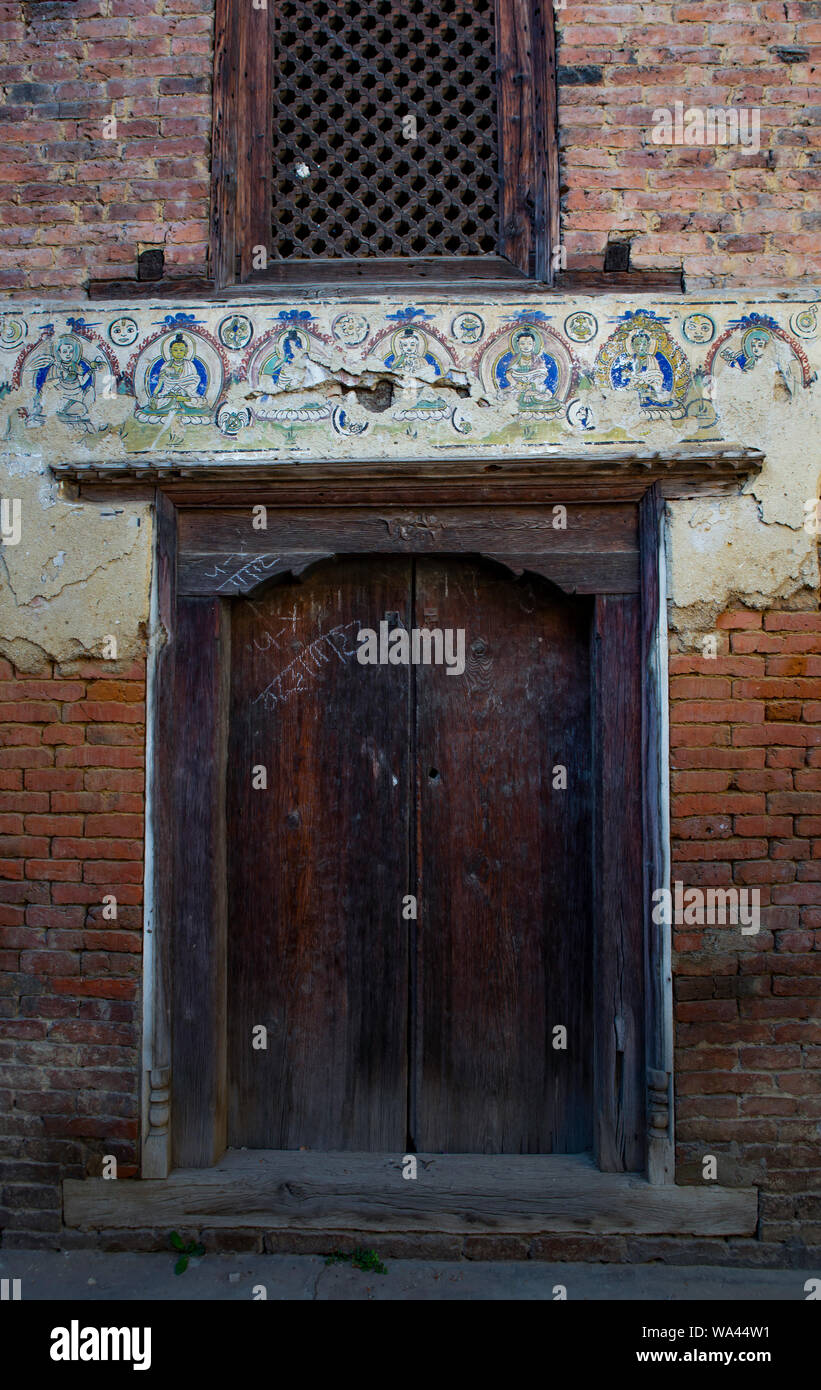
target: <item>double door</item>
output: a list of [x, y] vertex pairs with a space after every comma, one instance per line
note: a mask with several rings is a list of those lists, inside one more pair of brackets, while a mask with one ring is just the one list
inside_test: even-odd
[[[373, 556], [324, 561], [302, 578], [232, 602], [226, 809], [228, 976], [228, 1143], [251, 1148], [486, 1153], [576, 1152], [591, 1148], [593, 1051], [590, 657], [591, 600], [563, 595], [547, 583], [474, 558]], [[360, 631], [450, 629], [451, 663], [360, 662]]]

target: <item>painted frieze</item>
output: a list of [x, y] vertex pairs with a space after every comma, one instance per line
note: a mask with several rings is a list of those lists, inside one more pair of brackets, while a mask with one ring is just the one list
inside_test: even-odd
[[242, 457], [270, 462], [343, 454], [379, 458], [539, 451], [609, 443], [651, 445], [724, 441], [723, 409], [753, 382], [793, 396], [814, 386], [818, 371], [818, 304], [812, 297], [746, 305], [736, 298], [696, 300], [668, 295], [648, 307], [645, 296], [620, 306], [607, 297], [470, 303], [451, 298], [409, 303], [392, 298], [224, 305], [94, 304], [93, 314], [61, 305], [0, 308], [0, 427], [12, 452], [108, 465], [154, 454], [197, 462]]

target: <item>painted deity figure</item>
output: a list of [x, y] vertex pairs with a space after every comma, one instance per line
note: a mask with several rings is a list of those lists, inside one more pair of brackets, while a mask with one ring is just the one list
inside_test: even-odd
[[531, 328], [522, 328], [511, 334], [509, 351], [500, 358], [496, 366], [495, 375], [497, 387], [502, 391], [511, 387], [516, 388], [519, 407], [524, 410], [542, 407], [554, 397], [558, 383], [558, 367], [554, 358], [544, 350], [541, 335]]
[[433, 354], [429, 352], [427, 338], [423, 333], [412, 327], [408, 327], [393, 335], [392, 342], [393, 350], [385, 360], [385, 365], [399, 376], [430, 381], [441, 374], [440, 366]]
[[183, 421], [204, 422], [210, 419], [212, 409], [204, 401], [208, 378], [205, 366], [195, 357], [193, 345], [181, 332], [169, 342], [167, 358], [163, 350], [164, 363], [155, 362], [148, 376], [149, 400], [135, 411], [135, 417], [143, 423], [157, 423], [172, 418]]
[[309, 342], [305, 336], [296, 329], [291, 329], [282, 338], [274, 355], [264, 366], [261, 377], [269, 377], [275, 392], [304, 390], [325, 380], [328, 375], [327, 370], [310, 357]]
[[754, 328], [748, 330], [742, 337], [740, 351], [736, 353], [729, 347], [722, 350], [721, 357], [728, 362], [731, 367], [737, 367], [743, 372], [750, 372], [762, 358], [772, 338], [772, 334], [766, 329]]
[[752, 326], [742, 333], [740, 349], [736, 351], [729, 345], [720, 351], [720, 357], [733, 369], [737, 369], [744, 373], [752, 372], [760, 363], [765, 372], [769, 364], [770, 369], [779, 373], [791, 396], [799, 389], [803, 379], [800, 362], [791, 344], [771, 331], [769, 327]]
[[667, 403], [671, 398], [673, 387], [673, 373], [670, 364], [658, 348], [657, 340], [641, 327], [631, 335], [627, 344], [629, 351], [618, 355], [613, 362], [610, 373], [612, 385], [616, 388], [631, 388], [637, 391], [640, 405], [649, 406]]
[[26, 421], [29, 426], [41, 425], [47, 415], [54, 415], [63, 423], [87, 433], [94, 429], [89, 417], [89, 409], [95, 400], [94, 373], [102, 364], [98, 361], [88, 362], [83, 356], [83, 343], [75, 334], [66, 334], [59, 337], [49, 352], [38, 356], [34, 362], [34, 387], [35, 393], [32, 412]]

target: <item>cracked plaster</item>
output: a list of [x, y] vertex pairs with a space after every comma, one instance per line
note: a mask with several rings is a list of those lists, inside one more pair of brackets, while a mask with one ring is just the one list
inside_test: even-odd
[[[617, 336], [629, 318], [648, 309], [644, 296], [469, 302], [384, 298], [346, 303], [310, 300], [310, 306], [186, 304], [182, 311], [163, 305], [8, 305], [0, 310], [0, 497], [22, 501], [20, 544], [0, 544], [0, 653], [27, 671], [101, 654], [104, 637], [116, 634], [121, 662], [144, 652], [149, 610], [152, 528], [150, 507], [143, 503], [73, 501], [49, 471], [49, 463], [86, 462], [136, 464], [178, 457], [194, 469], [198, 459], [297, 461], [302, 458], [542, 456], [613, 442], [647, 450], [715, 440], [765, 451], [765, 467], [737, 496], [674, 501], [667, 506], [670, 622], [679, 645], [696, 644], [730, 606], [816, 608], [819, 588], [817, 537], [805, 528], [805, 503], [821, 491], [821, 389], [816, 382], [821, 358], [814, 295], [773, 294], [766, 300], [727, 292], [710, 297], [662, 297], [649, 310], [654, 346], [672, 362], [673, 388], [648, 395], [635, 387], [635, 343]], [[60, 392], [54, 361], [57, 342], [71, 336], [93, 366], [93, 393]], [[189, 344], [185, 365], [190, 382], [168, 409], [160, 375], [176, 334]], [[530, 322], [546, 353], [544, 383], [532, 360], [503, 359]], [[757, 321], [770, 336], [759, 361], [736, 360]], [[343, 341], [337, 325], [346, 317], [368, 322], [362, 343]], [[288, 359], [285, 332], [301, 332], [309, 366]], [[252, 329], [247, 343], [225, 341], [232, 314]], [[702, 343], [688, 337], [693, 317], [711, 320], [713, 335]], [[461, 342], [456, 327], [478, 315], [482, 336]], [[623, 387], [612, 389], [619, 347], [630, 357]], [[396, 357], [405, 342], [430, 349], [403, 363]], [[572, 337], [585, 318], [596, 330], [583, 342]], [[197, 355], [202, 392], [189, 363]]]

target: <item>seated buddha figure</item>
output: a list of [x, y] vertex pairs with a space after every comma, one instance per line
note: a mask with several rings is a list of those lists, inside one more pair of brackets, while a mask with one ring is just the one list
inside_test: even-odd
[[207, 371], [194, 355], [193, 348], [183, 334], [179, 333], [170, 342], [164, 364], [157, 371], [158, 363], [154, 364], [147, 381], [149, 400], [135, 411], [135, 417], [142, 422], [159, 422], [173, 417], [181, 421], [206, 422], [211, 418], [211, 407], [203, 400], [207, 387]]

